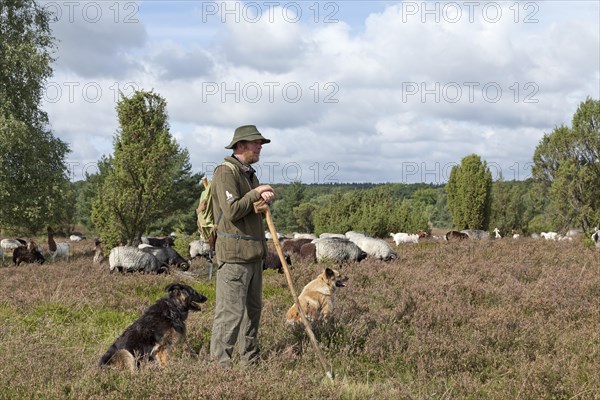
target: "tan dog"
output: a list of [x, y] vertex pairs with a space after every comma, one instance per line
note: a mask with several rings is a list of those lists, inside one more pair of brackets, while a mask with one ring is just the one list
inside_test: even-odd
[[[336, 287], [346, 287], [347, 277], [342, 277], [338, 271], [328, 268], [326, 268], [318, 277], [307, 284], [303, 289], [298, 298], [301, 307], [305, 315], [310, 322], [320, 318], [328, 318], [333, 311]], [[294, 324], [301, 321], [300, 315], [295, 304], [287, 311], [286, 319], [288, 324]]]

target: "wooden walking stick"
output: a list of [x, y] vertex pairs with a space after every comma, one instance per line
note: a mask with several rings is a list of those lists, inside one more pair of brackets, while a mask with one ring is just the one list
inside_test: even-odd
[[289, 270], [281, 247], [278, 239], [277, 232], [275, 228], [270, 210], [267, 203], [259, 200], [255, 205], [255, 212], [265, 213], [266, 220], [278, 255], [281, 261], [286, 279], [302, 322], [304, 324], [305, 330], [314, 348], [318, 358], [324, 370], [327, 377], [330, 381], [333, 381], [333, 375], [324, 358], [315, 336], [305, 315], [300, 305], [297, 294], [294, 288]]

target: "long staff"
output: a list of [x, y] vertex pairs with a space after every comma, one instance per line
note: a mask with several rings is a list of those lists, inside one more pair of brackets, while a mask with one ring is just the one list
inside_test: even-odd
[[276, 250], [281, 261], [288, 285], [294, 300], [297, 309], [306, 332], [314, 348], [318, 358], [326, 374], [330, 381], [333, 381], [333, 375], [324, 358], [315, 336], [305, 315], [300, 305], [297, 294], [294, 288], [289, 270], [281, 247], [278, 238], [277, 233], [272, 218], [270, 208], [267, 206], [265, 211], [264, 211], [266, 219]]

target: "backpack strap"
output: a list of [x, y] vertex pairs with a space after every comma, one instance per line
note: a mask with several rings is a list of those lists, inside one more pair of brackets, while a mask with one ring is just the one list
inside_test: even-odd
[[[215, 171], [220, 166], [226, 165], [228, 167], [232, 170], [233, 174], [237, 177], [239, 177], [239, 171], [237, 166], [232, 163], [228, 161], [223, 161], [223, 162], [215, 167]], [[215, 222], [215, 226], [217, 226], [221, 219], [223, 214], [223, 210], [221, 209], [216, 221]]]

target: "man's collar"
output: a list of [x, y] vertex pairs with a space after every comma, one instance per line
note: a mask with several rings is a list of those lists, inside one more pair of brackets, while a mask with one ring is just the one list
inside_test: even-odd
[[256, 172], [256, 170], [255, 169], [251, 167], [251, 165], [243, 163], [235, 154], [232, 154], [231, 158], [235, 159], [237, 162], [241, 171], [245, 173], [251, 174], [255, 174]]

